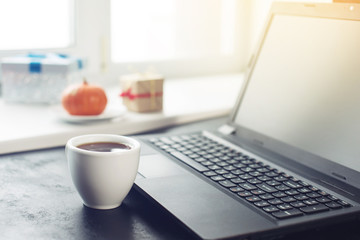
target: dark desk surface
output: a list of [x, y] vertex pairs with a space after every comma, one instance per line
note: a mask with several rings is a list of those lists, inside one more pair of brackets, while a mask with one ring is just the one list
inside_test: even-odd
[[[151, 204], [134, 190], [130, 192], [120, 207], [112, 210], [93, 210], [83, 206], [72, 184], [67, 166], [67, 161], [64, 154], [64, 147], [4, 155], [0, 156], [0, 239], [110, 239], [191, 239], [192, 235], [170, 217], [159, 209]], [[285, 239], [360, 239], [360, 222], [350, 222], [321, 229], [314, 230], [288, 235]], [[191, 131], [199, 129], [199, 122], [178, 128], [161, 130], [161, 132], [176, 132], [184, 130]], [[206, 127], [213, 126], [219, 126], [224, 119], [216, 119], [206, 122]]]

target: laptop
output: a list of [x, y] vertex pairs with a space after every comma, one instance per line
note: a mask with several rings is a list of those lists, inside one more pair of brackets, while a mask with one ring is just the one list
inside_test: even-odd
[[141, 136], [142, 152], [135, 188], [152, 201], [168, 212], [196, 236], [203, 239], [253, 239], [267, 237], [357, 218], [360, 213], [360, 115], [360, 4], [327, 4], [273, 3], [266, 27], [254, 56], [249, 64], [249, 69], [238, 98], [227, 121], [217, 129], [173, 135]]

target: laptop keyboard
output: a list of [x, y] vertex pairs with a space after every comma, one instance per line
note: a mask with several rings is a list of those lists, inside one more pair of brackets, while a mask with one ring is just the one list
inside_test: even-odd
[[349, 203], [334, 196], [305, 182], [278, 170], [254, 158], [248, 156], [240, 151], [232, 149], [213, 140], [201, 134], [192, 134], [179, 136], [155, 138], [150, 139], [150, 143], [193, 168], [212, 181], [227, 189], [238, 197], [244, 199], [256, 207], [278, 219], [284, 219], [350, 207]]

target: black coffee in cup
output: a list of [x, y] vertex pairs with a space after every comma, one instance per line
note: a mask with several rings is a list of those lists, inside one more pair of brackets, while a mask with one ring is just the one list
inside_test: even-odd
[[77, 146], [78, 148], [90, 151], [101, 152], [115, 152], [127, 150], [130, 150], [131, 148], [129, 145], [121, 143], [113, 142], [94, 142], [92, 143], [88, 143]]

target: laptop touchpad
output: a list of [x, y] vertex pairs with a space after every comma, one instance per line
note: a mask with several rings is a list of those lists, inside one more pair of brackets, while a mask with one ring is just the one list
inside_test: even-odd
[[178, 175], [185, 174], [187, 173], [182, 169], [182, 168], [165, 157], [159, 154], [155, 154], [151, 155], [141, 156], [140, 159], [139, 167], [138, 171], [143, 177], [148, 178], [153, 178]]

